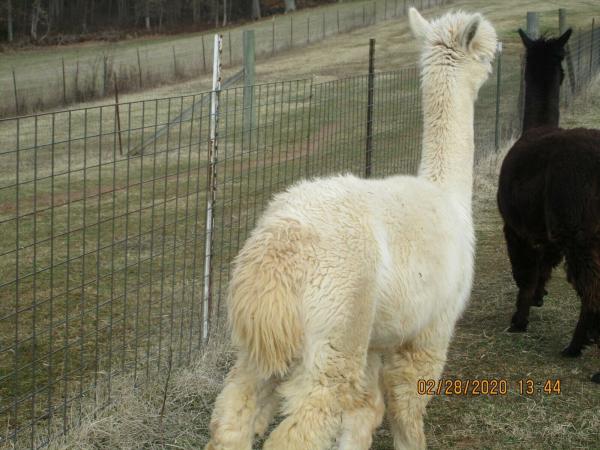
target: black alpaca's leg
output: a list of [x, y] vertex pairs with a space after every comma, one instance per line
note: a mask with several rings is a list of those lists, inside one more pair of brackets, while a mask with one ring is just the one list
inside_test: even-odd
[[562, 258], [562, 254], [558, 248], [551, 246], [547, 246], [543, 251], [542, 257], [539, 266], [539, 275], [537, 287], [534, 296], [532, 304], [534, 306], [541, 307], [544, 302], [544, 296], [548, 294], [548, 293], [545, 287], [551, 276], [552, 271], [560, 262]]
[[600, 249], [590, 248], [585, 245], [579, 245], [567, 253], [567, 277], [577, 292], [581, 300], [580, 316], [570, 343], [562, 352], [563, 356], [575, 357], [580, 355], [583, 348], [594, 340], [598, 340], [598, 335], [600, 327], [599, 321], [600, 299]]
[[529, 311], [535, 296], [540, 276], [539, 265], [541, 257], [541, 253], [529, 245], [527, 241], [518, 236], [511, 228], [505, 225], [504, 230], [510, 262], [511, 262], [513, 277], [519, 289], [516, 305], [517, 309], [512, 318], [509, 332], [521, 332], [526, 331], [528, 323]]
[[596, 383], [600, 384], [600, 372], [599, 372], [592, 376], [591, 381]]
[[588, 336], [588, 330], [590, 327], [590, 315], [584, 305], [582, 305], [580, 312], [579, 320], [578, 321], [570, 343], [562, 352], [562, 356], [573, 357], [579, 357], [583, 348], [591, 342]]

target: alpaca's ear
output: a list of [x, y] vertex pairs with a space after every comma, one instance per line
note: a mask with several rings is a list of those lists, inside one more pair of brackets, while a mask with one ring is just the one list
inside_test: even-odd
[[519, 28], [518, 32], [524, 45], [526, 48], [530, 48], [534, 41], [526, 34], [527, 33], [520, 28]]
[[474, 14], [467, 24], [461, 36], [461, 43], [465, 49], [469, 49], [476, 35], [483, 18], [480, 14], [476, 13], [478, 14]]
[[562, 47], [564, 47], [568, 41], [572, 33], [572, 29], [570, 28], [569, 28], [557, 39], [556, 43]]
[[415, 7], [411, 7], [409, 10], [409, 23], [413, 34], [418, 40], [424, 41], [429, 34], [430, 34], [432, 30], [431, 26], [427, 20], [422, 17]]

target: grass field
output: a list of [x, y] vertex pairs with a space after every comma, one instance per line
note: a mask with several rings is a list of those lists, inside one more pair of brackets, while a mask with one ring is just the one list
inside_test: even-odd
[[[403, 17], [397, 17], [366, 28], [361, 28], [317, 42], [277, 53], [274, 57], [257, 59], [257, 82], [311, 78], [316, 82], [338, 79], [349, 75], [364, 74], [368, 66], [368, 38], [377, 38], [377, 70], [385, 71], [413, 64], [418, 50]], [[525, 14], [528, 10], [541, 12], [540, 30], [556, 32], [558, 25], [557, 8], [563, 7], [568, 9], [568, 23], [574, 27], [589, 27], [593, 16], [600, 14], [594, 2], [587, 0], [552, 1], [536, 0], [489, 2], [478, 0], [458, 0], [447, 6], [433, 8], [424, 12], [425, 16], [434, 16], [440, 12], [449, 9], [479, 10], [488, 16], [497, 27], [506, 53], [520, 52], [520, 42], [516, 33], [517, 27], [525, 27]], [[110, 51], [111, 45], [84, 44], [81, 49], [69, 47], [54, 50], [32, 51], [4, 55], [0, 64], [6, 64], [1, 72], [6, 74], [0, 84], [7, 98], [12, 97], [12, 74], [6, 71], [12, 66], [23, 66], [26, 78], [35, 75], [39, 67], [56, 72], [42, 87], [36, 82], [23, 89], [43, 89], [54, 95], [62, 92], [62, 84], [51, 80], [60, 80], [60, 67], [48, 68], [48, 58], [55, 59], [63, 56], [72, 62], [70, 72], [74, 71], [74, 64], [80, 51], [90, 59], [89, 66], [97, 65], [100, 57]], [[172, 70], [172, 45], [181, 46], [189, 51], [199, 48], [195, 36], [165, 36], [152, 39], [125, 41], [117, 45], [124, 48], [124, 58], [130, 62], [136, 60], [134, 49], [139, 45], [145, 47], [141, 54], [144, 61], [162, 61], [158, 54], [168, 53], [168, 62], [163, 70]], [[121, 101], [126, 102], [203, 92], [211, 89], [211, 75], [198, 73], [194, 78], [180, 83], [174, 82], [121, 95]], [[111, 102], [104, 99], [75, 103], [76, 108], [95, 106]], [[237, 72], [238, 66], [224, 68], [224, 78]], [[266, 21], [264, 25], [269, 43], [271, 35], [270, 21]], [[378, 0], [378, 15], [384, 11], [385, 0]], [[304, 40], [306, 29], [302, 27], [297, 30], [298, 38]], [[228, 61], [228, 44], [225, 42], [224, 59]], [[189, 56], [193, 64], [200, 64], [196, 58]], [[394, 0], [387, 0], [389, 12]], [[352, 8], [355, 2], [349, 2], [345, 7]], [[231, 48], [241, 48], [238, 41]], [[152, 55], [156, 44], [156, 58]], [[308, 15], [309, 11], [296, 13]], [[328, 10], [333, 7], [323, 7]]]
[[[14, 89], [12, 71], [16, 74], [17, 95], [21, 114], [110, 95], [113, 91], [112, 72], [117, 76], [120, 91], [146, 91], [150, 88], [166, 84], [172, 84], [191, 79], [210, 80], [213, 50], [213, 30], [202, 33], [146, 36], [114, 42], [90, 42], [74, 45], [5, 52], [0, 62], [0, 90], [7, 94], [0, 99], [0, 115], [15, 115]], [[402, 14], [405, 1], [401, 0], [356, 0], [301, 10], [290, 14], [274, 16], [257, 21], [219, 29], [224, 38], [222, 63], [238, 71], [242, 61], [242, 35], [245, 30], [255, 30], [257, 56], [263, 60], [294, 47], [299, 48], [337, 34]]]

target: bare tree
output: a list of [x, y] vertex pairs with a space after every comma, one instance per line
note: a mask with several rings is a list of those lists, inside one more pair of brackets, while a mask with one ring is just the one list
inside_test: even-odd
[[288, 12], [295, 11], [296, 9], [296, 7], [295, 0], [285, 0], [285, 10], [286, 14]]
[[145, 26], [146, 30], [150, 31], [151, 27], [150, 18], [150, 0], [145, 0], [144, 9], [145, 22]]
[[38, 37], [38, 25], [40, 20], [41, 12], [41, 0], [34, 0], [32, 7], [31, 19], [30, 28], [30, 35], [32, 40], [37, 41]]
[[213, 0], [213, 6], [215, 22], [215, 28], [218, 28], [219, 26], [219, 1], [217, 0]]
[[202, 25], [226, 26], [239, 19], [259, 19], [266, 10], [280, 9], [284, 6], [286, 11], [292, 11], [300, 6], [299, 0], [0, 0], [0, 42], [9, 42], [28, 37], [33, 41], [41, 42], [49, 36], [67, 35], [59, 38], [60, 41], [69, 42], [69, 36], [76, 33], [93, 33], [108, 28], [116, 27], [125, 29], [134, 28], [159, 31], [167, 29], [180, 29], [188, 25]]
[[251, 15], [252, 19], [256, 20], [261, 18], [260, 0], [252, 0], [252, 10]]
[[9, 42], [12, 42], [14, 38], [13, 33], [13, 25], [12, 4], [12, 0], [7, 0], [7, 38]]

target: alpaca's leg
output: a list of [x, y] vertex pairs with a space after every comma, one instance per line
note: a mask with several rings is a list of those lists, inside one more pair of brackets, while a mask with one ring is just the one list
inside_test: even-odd
[[595, 382], [596, 383], [600, 384], [600, 372], [599, 372], [592, 376], [591, 381]]
[[261, 393], [260, 398], [261, 400], [258, 414], [255, 420], [254, 427], [255, 435], [261, 437], [266, 433], [278, 410], [281, 402], [281, 399], [276, 391], [277, 383], [273, 382], [266, 385]]
[[423, 421], [426, 407], [431, 398], [429, 395], [419, 394], [417, 387], [419, 380], [438, 380], [441, 375], [445, 363], [450, 334], [447, 324], [440, 323], [435, 326], [431, 326], [412, 342], [400, 348], [394, 353], [385, 358], [384, 369], [384, 381], [387, 399], [388, 411], [388, 418], [394, 439], [394, 450], [403, 450], [426, 449], [426, 444]]
[[580, 316], [570, 343], [562, 352], [563, 356], [575, 357], [581, 355], [581, 350], [593, 340], [597, 340], [597, 335], [600, 331], [600, 248], [595, 248], [585, 242], [570, 246], [566, 254], [567, 278], [577, 292], [581, 300]]
[[330, 280], [345, 282], [346, 286], [327, 283], [328, 292], [310, 292], [305, 294], [307, 298], [306, 309], [319, 312], [305, 318], [305, 347], [302, 361], [293, 371], [290, 377], [277, 389], [283, 400], [283, 413], [287, 416], [270, 435], [264, 445], [264, 450], [328, 450], [341, 430], [343, 414], [364, 408], [366, 400], [365, 373], [369, 335], [372, 321], [372, 303], [367, 296], [342, 295], [347, 291], [349, 282], [342, 275], [334, 276], [332, 272]]
[[590, 340], [588, 336], [588, 330], [591, 329], [591, 320], [592, 316], [584, 304], [582, 304], [578, 321], [570, 343], [567, 347], [563, 349], [562, 354], [563, 356], [572, 357], [577, 357], [581, 355], [582, 349], [590, 343]]
[[509, 331], [514, 332], [526, 331], [528, 323], [529, 312], [534, 300], [540, 276], [539, 268], [541, 256], [541, 252], [537, 251], [521, 238], [509, 227], [505, 224], [504, 229], [508, 252], [512, 268], [513, 277], [519, 289], [516, 306], [517, 310], [512, 317], [511, 324]]
[[340, 353], [333, 344], [321, 349], [317, 366], [303, 364], [297, 367], [290, 379], [282, 384], [279, 391], [283, 399], [285, 418], [269, 436], [264, 445], [264, 450], [326, 450], [330, 448], [334, 440], [339, 433], [342, 425], [342, 416], [345, 411], [353, 411], [364, 407], [365, 397], [362, 374], [364, 362], [347, 353]]
[[544, 300], [544, 296], [548, 293], [545, 288], [547, 283], [551, 277], [552, 270], [559, 264], [562, 258], [562, 255], [559, 249], [549, 244], [543, 251], [542, 257], [540, 261], [539, 270], [538, 282], [532, 303], [531, 305], [540, 307], [543, 306]]
[[381, 383], [381, 356], [377, 353], [369, 353], [366, 372], [367, 394], [366, 403], [364, 407], [350, 412], [345, 412], [342, 421], [342, 432], [338, 446], [339, 450], [366, 450], [370, 449], [372, 442], [373, 434], [381, 423], [385, 412], [385, 407]]
[[252, 442], [256, 431], [262, 431], [256, 429], [256, 425], [266, 428], [263, 423], [270, 420], [264, 416], [274, 409], [270, 405], [267, 406], [267, 411], [262, 411], [263, 404], [272, 402], [274, 384], [273, 380], [264, 380], [248, 362], [244, 354], [240, 353], [236, 363], [229, 373], [222, 391], [217, 398], [210, 423], [211, 441], [206, 445], [206, 450], [251, 450]]

